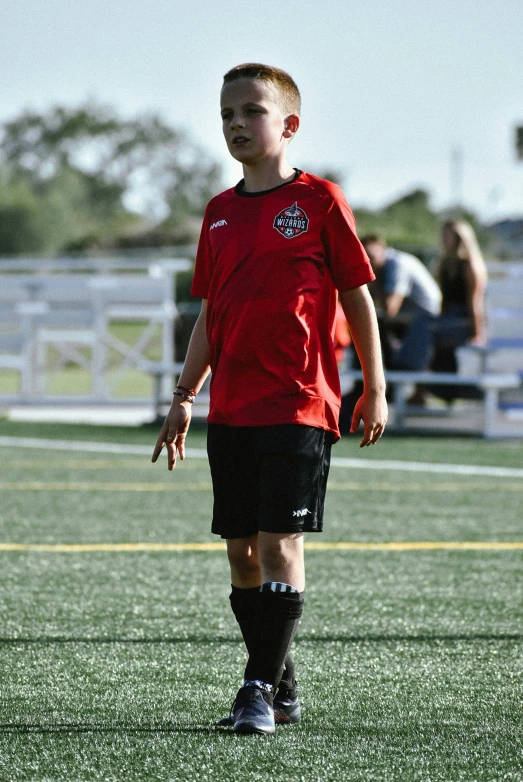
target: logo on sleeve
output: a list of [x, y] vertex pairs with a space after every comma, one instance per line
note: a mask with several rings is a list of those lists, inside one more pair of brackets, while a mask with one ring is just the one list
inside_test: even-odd
[[309, 220], [304, 211], [295, 202], [293, 205], [284, 209], [275, 217], [273, 226], [280, 234], [286, 238], [293, 238], [307, 231], [308, 230]]
[[227, 221], [225, 219], [221, 219], [211, 224], [209, 231], [212, 231], [213, 229], [227, 225]]

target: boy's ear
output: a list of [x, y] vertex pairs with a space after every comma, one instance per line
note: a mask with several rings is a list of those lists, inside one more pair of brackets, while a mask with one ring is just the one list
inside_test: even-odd
[[283, 133], [283, 138], [291, 138], [295, 135], [298, 130], [300, 123], [300, 117], [295, 114], [291, 114], [285, 118], [285, 125]]

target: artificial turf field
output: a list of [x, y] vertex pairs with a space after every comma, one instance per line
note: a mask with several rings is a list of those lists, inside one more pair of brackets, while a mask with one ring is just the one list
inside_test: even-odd
[[[241, 677], [245, 651], [228, 604], [228, 573], [224, 551], [207, 548], [212, 497], [206, 460], [190, 457], [170, 475], [163, 462], [152, 466], [147, 455], [0, 445], [1, 470], [0, 575], [0, 780], [284, 780], [310, 782], [357, 780], [523, 780], [522, 671], [523, 457], [521, 443], [442, 438], [388, 438], [361, 452], [355, 439], [345, 439], [333, 449], [335, 457], [364, 458], [368, 468], [332, 467], [324, 535], [307, 538], [330, 546], [308, 550], [306, 608], [294, 648], [305, 717], [299, 726], [278, 729], [275, 737], [237, 736], [213, 728], [213, 720], [226, 713]], [[0, 435], [154, 446], [156, 430], [57, 426], [1, 422]], [[492, 466], [517, 469], [504, 475], [427, 471], [426, 463]], [[374, 464], [378, 459], [421, 463], [413, 472]], [[193, 431], [188, 446], [203, 449], [204, 431]]]

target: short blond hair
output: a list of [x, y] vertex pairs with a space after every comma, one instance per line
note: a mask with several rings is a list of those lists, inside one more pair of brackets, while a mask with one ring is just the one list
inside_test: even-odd
[[287, 116], [291, 114], [300, 115], [301, 107], [301, 98], [299, 90], [296, 84], [290, 75], [283, 70], [275, 67], [259, 63], [246, 63], [234, 67], [225, 74], [223, 78], [225, 84], [241, 78], [246, 78], [268, 82], [274, 87], [278, 97], [278, 101], [283, 114]]

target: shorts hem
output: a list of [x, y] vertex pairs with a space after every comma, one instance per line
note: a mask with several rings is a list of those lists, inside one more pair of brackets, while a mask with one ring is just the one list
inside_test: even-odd
[[211, 534], [219, 537], [224, 540], [233, 540], [251, 537], [258, 534], [260, 532], [273, 532], [276, 534], [294, 534], [298, 533], [309, 534], [320, 534], [324, 532], [323, 528], [309, 529], [304, 529], [297, 528], [290, 530], [271, 530], [257, 529], [253, 532], [246, 534], [225, 534], [211, 530]]

